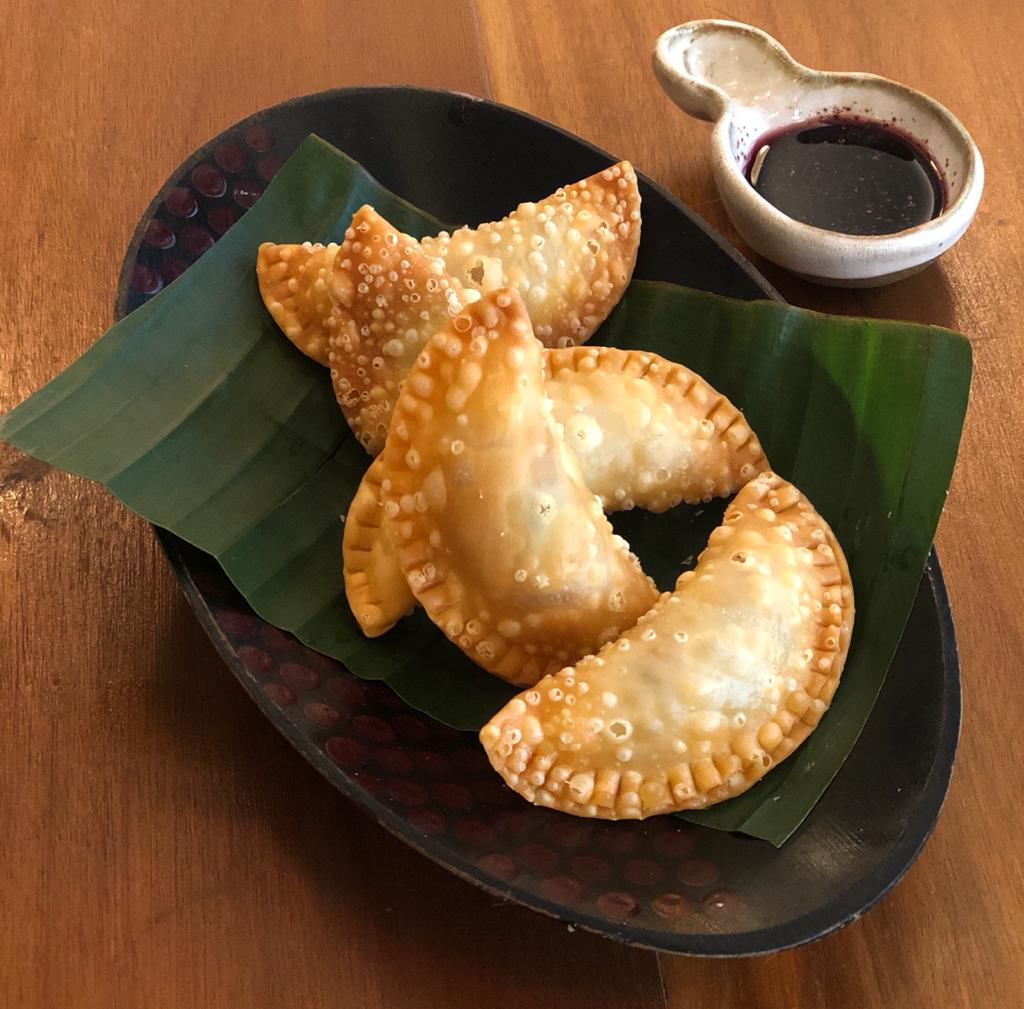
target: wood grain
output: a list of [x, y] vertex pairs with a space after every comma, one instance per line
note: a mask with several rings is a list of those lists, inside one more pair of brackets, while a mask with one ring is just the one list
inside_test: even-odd
[[1024, 646], [1024, 589], [1015, 537], [1024, 520], [1014, 457], [1024, 438], [1021, 278], [1024, 273], [1024, 197], [1015, 181], [1023, 155], [1016, 50], [1024, 33], [1024, 11], [1001, 0], [965, 6], [950, 0], [866, 1], [841, 25], [812, 0], [738, 0], [725, 10], [703, 3], [492, 0], [382, 4], [144, 4], [139, 0], [8, 0], [0, 43], [0, 129], [6, 141], [0, 168], [6, 259], [0, 282], [0, 410], [10, 407], [76, 357], [110, 321], [116, 267], [132, 229], [155, 188], [193, 148], [241, 116], [290, 96], [345, 84], [409, 82], [486, 94], [553, 120], [635, 162], [735, 239], [709, 180], [706, 125], [687, 120], [661, 96], [648, 67], [657, 32], [685, 17], [726, 16], [761, 24], [811, 66], [876, 70], [919, 87], [954, 108], [974, 134], [988, 162], [988, 189], [975, 226], [941, 265], [888, 290], [844, 293], [812, 287], [763, 267], [789, 300], [824, 310], [892, 316], [953, 325], [973, 338], [976, 369], [971, 413], [938, 542], [957, 618], [965, 689], [965, 719], [959, 764], [945, 812], [931, 842], [904, 882], [867, 918], [812, 947], [761, 960], [722, 962], [680, 960], [620, 947], [491, 899], [410, 852], [333, 793], [282, 740], [234, 684], [191, 616], [146, 525], [95, 488], [0, 448], [0, 824], [0, 1006], [41, 1007], [491, 1006], [680, 1007], [1017, 1007], [1024, 987], [1024, 875], [1018, 853], [1024, 818], [1024, 766], [1012, 747], [1024, 710], [1016, 673]]

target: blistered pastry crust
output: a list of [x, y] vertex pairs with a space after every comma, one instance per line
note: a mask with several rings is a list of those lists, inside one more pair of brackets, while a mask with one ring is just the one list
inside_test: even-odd
[[380, 636], [414, 608], [415, 600], [391, 545], [385, 526], [381, 494], [382, 462], [378, 457], [368, 468], [350, 504], [345, 520], [342, 547], [342, 563], [345, 591], [351, 610], [364, 634], [371, 638]]
[[584, 486], [577, 463], [558, 435], [544, 393], [541, 353], [521, 298], [510, 288], [470, 305], [427, 343], [402, 389], [383, 455], [382, 498], [392, 544], [414, 595], [444, 633], [482, 667], [515, 683], [527, 684], [614, 639], [654, 603], [658, 593], [623, 540], [614, 534], [596, 499]]
[[266, 242], [260, 245], [257, 258], [257, 278], [261, 296], [268, 311], [281, 330], [298, 349], [321, 364], [328, 365], [329, 341], [339, 322], [338, 298], [348, 287], [348, 279], [335, 271], [335, 261], [340, 247], [336, 244], [278, 244]]
[[479, 296], [474, 292], [464, 292], [461, 285], [447, 274], [442, 261], [425, 253], [415, 239], [398, 231], [368, 205], [357, 210], [336, 255], [336, 270], [347, 282], [335, 287], [339, 323], [332, 329], [328, 356], [335, 396], [356, 436], [371, 455], [377, 455], [383, 446], [401, 385], [426, 340], [462, 309], [465, 302]]
[[601, 498], [606, 512], [638, 507], [659, 513], [682, 502], [695, 504], [733, 493], [768, 466], [762, 448], [738, 409], [692, 370], [649, 352], [603, 347], [576, 347], [545, 352], [546, 390], [566, 443], [578, 457], [587, 487]]
[[829, 527], [799, 490], [769, 471], [757, 477], [738, 494], [693, 570], [680, 576], [674, 592], [666, 595], [630, 630], [596, 654], [547, 677], [509, 702], [482, 730], [479, 737], [492, 764], [512, 788], [533, 803], [581, 816], [612, 819], [633, 818], [711, 805], [741, 793], [789, 755], [814, 730], [836, 690], [848, 650], [854, 615], [853, 590], [844, 556]]
[[465, 287], [487, 292], [510, 286], [516, 288], [526, 303], [536, 336], [547, 347], [563, 347], [585, 343], [619, 300], [632, 275], [639, 245], [641, 228], [640, 197], [636, 175], [629, 162], [623, 161], [583, 180], [561, 188], [538, 203], [524, 203], [502, 220], [422, 239], [425, 251], [442, 259], [448, 272]]
[[[600, 497], [605, 512], [636, 507], [660, 512], [683, 501], [693, 504], [732, 494], [768, 465], [764, 453], [739, 411], [693, 371], [651, 353], [598, 347], [543, 350], [546, 391], [558, 429], [579, 462], [585, 485]], [[357, 605], [364, 606], [367, 596], [374, 600], [370, 614], [386, 613], [387, 626], [374, 621], [372, 636], [382, 633], [411, 608], [398, 561], [385, 542], [373, 545], [374, 564], [360, 574], [361, 599], [349, 599], [362, 627]], [[373, 518], [367, 513], [361, 533], [366, 542], [382, 535], [383, 513]]]

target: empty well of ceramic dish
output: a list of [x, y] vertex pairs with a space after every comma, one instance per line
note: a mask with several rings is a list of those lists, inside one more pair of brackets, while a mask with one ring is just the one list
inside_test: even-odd
[[[687, 113], [716, 123], [712, 138], [712, 167], [726, 210], [745, 240], [765, 257], [797, 273], [825, 283], [867, 286], [894, 281], [929, 264], [964, 233], [976, 210], [983, 185], [983, 165], [976, 147], [961, 123], [936, 101], [904, 85], [870, 74], [815, 71], [796, 62], [777, 41], [756, 28], [727, 21], [695, 21], [672, 28], [659, 38], [654, 53], [654, 69], [668, 96]], [[927, 153], [940, 174], [945, 198], [942, 212], [934, 219], [905, 230], [882, 235], [853, 235], [811, 226], [787, 216], [757, 193], [746, 177], [748, 165], [763, 138], [793, 125], [825, 118], [876, 123], [905, 135]]]

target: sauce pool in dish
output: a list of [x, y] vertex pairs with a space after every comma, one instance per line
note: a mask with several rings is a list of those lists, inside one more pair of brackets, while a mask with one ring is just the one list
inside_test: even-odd
[[945, 206], [945, 187], [941, 173], [928, 153], [909, 136], [885, 124], [857, 119], [829, 118], [795, 124], [758, 140], [747, 168], [747, 177], [756, 191], [786, 215], [798, 221], [827, 230], [854, 235], [880, 235], [896, 233], [939, 217]]

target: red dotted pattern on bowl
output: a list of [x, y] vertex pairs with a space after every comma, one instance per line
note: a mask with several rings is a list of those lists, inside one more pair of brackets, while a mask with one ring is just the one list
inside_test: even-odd
[[283, 156], [275, 148], [274, 137], [264, 124], [254, 124], [247, 127], [236, 137], [221, 142], [173, 188], [169, 190], [154, 216], [145, 226], [136, 262], [129, 278], [128, 310], [134, 309], [183, 273], [189, 265], [204, 254], [256, 201], [283, 163]]

